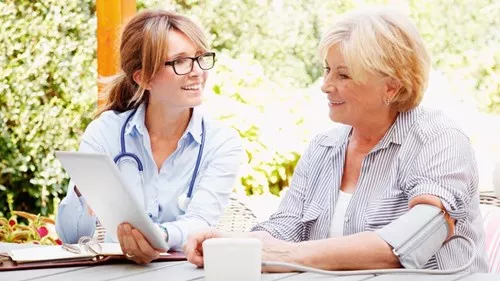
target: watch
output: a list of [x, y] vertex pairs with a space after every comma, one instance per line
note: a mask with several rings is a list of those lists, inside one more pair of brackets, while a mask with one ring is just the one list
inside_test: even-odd
[[164, 225], [160, 224], [157, 225], [162, 229], [165, 234], [165, 240], [164, 240], [168, 247], [170, 247], [168, 243], [169, 237], [168, 230]]

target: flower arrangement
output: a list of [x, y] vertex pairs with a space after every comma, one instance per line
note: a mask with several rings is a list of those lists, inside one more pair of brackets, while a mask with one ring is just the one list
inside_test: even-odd
[[[28, 243], [44, 245], [61, 245], [62, 243], [55, 233], [55, 221], [49, 218], [20, 211], [11, 211], [12, 215], [8, 220], [4, 217], [0, 217], [0, 242], [21, 243]], [[28, 225], [18, 223], [17, 217], [25, 218], [28, 222]]]

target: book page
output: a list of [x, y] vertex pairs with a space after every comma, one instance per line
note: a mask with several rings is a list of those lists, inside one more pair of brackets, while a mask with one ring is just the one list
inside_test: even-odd
[[67, 251], [62, 248], [62, 246], [57, 245], [55, 246], [45, 246], [29, 248], [13, 250], [10, 250], [8, 253], [12, 260], [20, 263], [29, 262], [43, 261], [56, 260], [67, 260], [87, 258], [93, 258], [94, 255], [85, 251], [78, 254]]
[[[61, 245], [53, 246], [43, 246], [28, 248], [10, 250], [8, 253], [12, 260], [20, 263], [27, 262], [45, 261], [54, 260], [66, 260], [83, 259], [92, 258], [96, 255], [85, 250], [83, 246], [76, 244], [72, 244], [80, 249], [80, 253], [75, 253], [65, 250]], [[119, 243], [100, 243], [102, 249], [101, 250], [100, 255], [106, 256], [117, 255], [123, 255], [121, 248]], [[168, 253], [161, 253], [160, 256], [168, 256]]]

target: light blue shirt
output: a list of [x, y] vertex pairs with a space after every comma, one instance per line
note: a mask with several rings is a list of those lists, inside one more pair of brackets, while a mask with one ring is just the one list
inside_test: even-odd
[[[244, 153], [241, 140], [236, 131], [222, 125], [217, 121], [204, 117], [200, 108], [194, 108], [192, 116], [187, 128], [178, 143], [177, 148], [165, 161], [158, 172], [152, 153], [150, 138], [145, 123], [145, 107], [143, 103], [126, 126], [125, 139], [127, 152], [136, 154], [140, 159], [144, 167], [144, 185], [142, 187], [140, 173], [135, 162], [128, 157], [122, 158], [118, 164], [122, 176], [128, 184], [127, 188], [137, 198], [153, 221], [166, 226], [169, 236], [169, 246], [179, 250], [190, 234], [204, 228], [216, 225], [230, 197]], [[85, 198], [77, 196], [73, 188], [74, 184], [70, 182], [66, 196], [59, 205], [56, 223], [56, 231], [64, 243], [76, 243], [81, 236], [93, 236], [96, 224], [96, 217], [88, 214]], [[121, 153], [120, 142], [121, 129], [131, 111], [122, 113], [107, 111], [87, 126], [79, 148], [79, 152], [93, 152], [106, 153], [112, 158]], [[178, 206], [178, 197], [187, 193], [192, 177], [201, 143], [202, 127], [202, 119], [205, 125], [205, 144], [191, 201], [184, 213]], [[105, 239], [111, 241], [110, 236]]]

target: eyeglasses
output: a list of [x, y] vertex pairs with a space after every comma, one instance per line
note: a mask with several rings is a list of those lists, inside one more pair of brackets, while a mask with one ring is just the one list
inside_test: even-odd
[[203, 54], [196, 57], [185, 57], [170, 61], [165, 62], [166, 67], [167, 65], [172, 66], [174, 72], [178, 75], [185, 75], [189, 73], [193, 70], [194, 65], [194, 61], [196, 61], [202, 70], [209, 70], [214, 66], [215, 62], [215, 52], [208, 52]]

